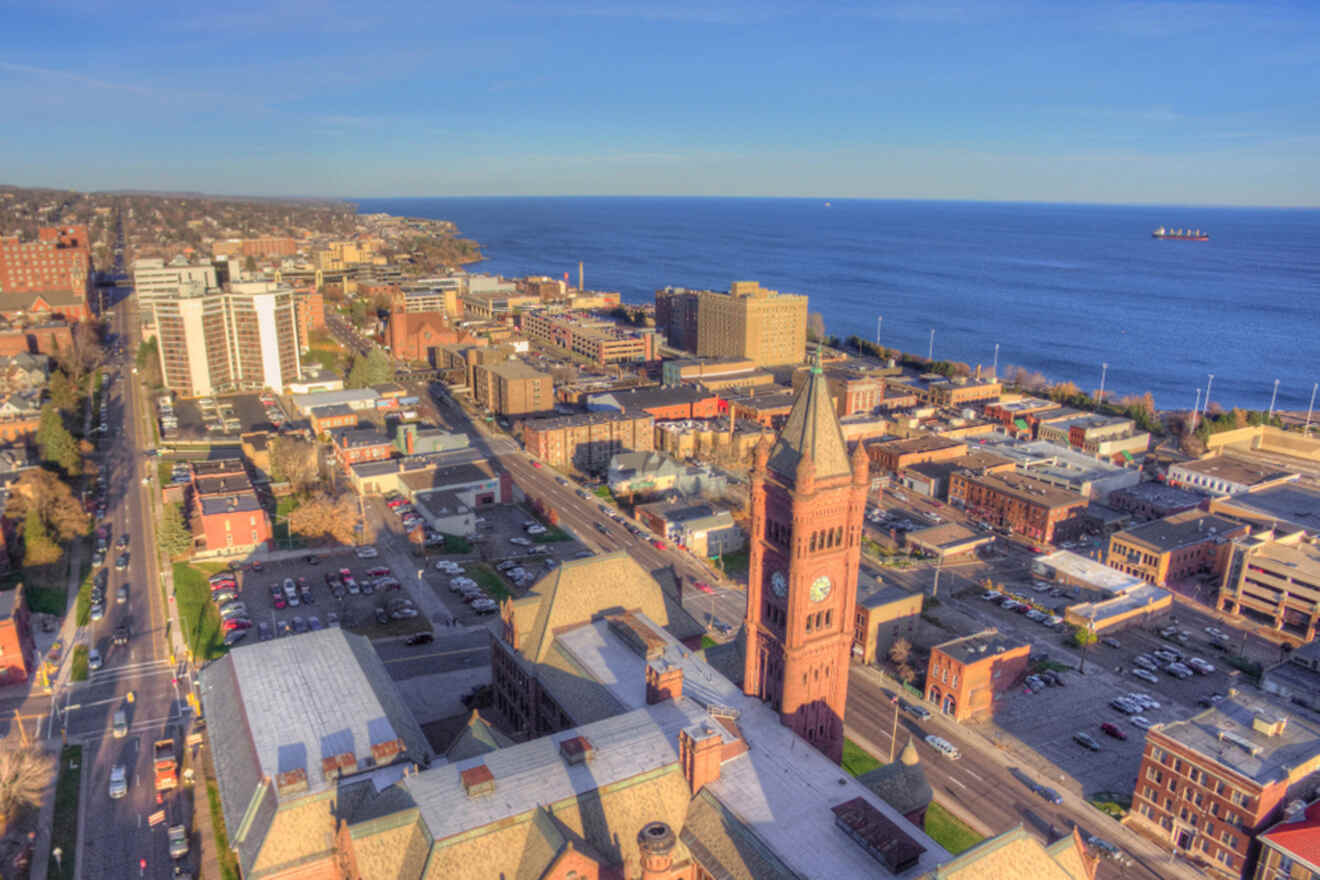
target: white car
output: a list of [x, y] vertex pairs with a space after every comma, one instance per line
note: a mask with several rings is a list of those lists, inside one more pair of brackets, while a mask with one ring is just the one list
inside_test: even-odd
[[1154, 725], [1151, 721], [1143, 716], [1137, 715], [1129, 718], [1130, 723], [1139, 728], [1145, 730], [1149, 729]]
[[1002, 593], [995, 591], [988, 591], [983, 594], [982, 598], [987, 601], [997, 601], [1003, 599]]
[[1155, 674], [1146, 669], [1140, 668], [1135, 668], [1130, 671], [1133, 676], [1151, 683], [1157, 683], [1159, 680]]
[[358, 558], [364, 559], [375, 558], [379, 555], [377, 549], [373, 546], [364, 546], [356, 549], [355, 553]]
[[115, 765], [111, 771], [109, 779], [109, 797], [113, 799], [123, 798], [127, 792], [127, 779], [126, 768], [122, 765]]

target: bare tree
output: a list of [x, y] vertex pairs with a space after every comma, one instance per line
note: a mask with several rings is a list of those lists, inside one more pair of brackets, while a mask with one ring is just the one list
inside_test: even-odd
[[912, 666], [904, 664], [899, 666], [897, 673], [898, 678], [905, 684], [910, 684], [916, 679], [916, 673]]
[[901, 667], [906, 664], [911, 657], [912, 651], [912, 644], [905, 638], [900, 637], [894, 641], [890, 648], [888, 655], [890, 660], [896, 665]]
[[289, 531], [314, 540], [326, 540], [345, 545], [354, 544], [355, 528], [358, 519], [356, 503], [348, 493], [337, 497], [322, 493], [305, 501], [289, 514]]
[[51, 758], [40, 750], [29, 748], [9, 748], [0, 751], [0, 831], [4, 830], [17, 815], [26, 810], [34, 808], [39, 804], [53, 767]]
[[312, 443], [292, 437], [276, 437], [270, 444], [271, 467], [277, 477], [290, 483], [295, 492], [304, 492], [318, 482], [318, 448]]
[[825, 323], [822, 314], [818, 312], [812, 312], [807, 317], [806, 333], [808, 341], [815, 342], [820, 342], [826, 339], [826, 332]]

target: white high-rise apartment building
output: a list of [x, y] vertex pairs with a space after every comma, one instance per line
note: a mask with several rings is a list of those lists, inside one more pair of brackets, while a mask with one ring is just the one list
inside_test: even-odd
[[232, 283], [228, 290], [216, 287], [213, 267], [188, 265], [177, 261], [167, 266], [160, 260], [141, 260], [135, 263], [135, 281], [143, 322], [154, 327], [165, 386], [188, 398], [232, 391], [270, 389], [278, 392], [301, 374], [293, 289], [287, 285], [266, 281]]

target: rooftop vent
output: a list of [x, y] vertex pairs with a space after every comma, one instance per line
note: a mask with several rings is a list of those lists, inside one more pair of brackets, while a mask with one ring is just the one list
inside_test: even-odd
[[466, 793], [469, 798], [473, 798], [494, 793], [495, 787], [495, 778], [487, 766], [483, 763], [461, 772], [460, 777]]
[[594, 757], [594, 747], [586, 737], [580, 735], [561, 741], [560, 746], [560, 754], [567, 764], [576, 765], [590, 763]]
[[1286, 716], [1275, 717], [1261, 713], [1254, 716], [1252, 724], [1253, 730], [1266, 736], [1272, 737], [1280, 735], [1286, 727]]
[[376, 765], [387, 765], [396, 757], [405, 750], [406, 746], [401, 738], [389, 740], [371, 745], [372, 756]]
[[308, 791], [308, 785], [307, 774], [305, 768], [300, 767], [276, 775], [276, 790], [278, 795], [282, 797]]
[[355, 756], [351, 751], [324, 758], [321, 763], [323, 779], [332, 780], [341, 776], [357, 772], [357, 761]]

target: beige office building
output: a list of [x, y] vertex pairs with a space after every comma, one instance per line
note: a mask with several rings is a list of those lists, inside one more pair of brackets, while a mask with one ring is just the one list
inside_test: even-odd
[[758, 282], [740, 281], [733, 283], [728, 294], [712, 291], [699, 291], [697, 354], [702, 357], [747, 359], [759, 366], [775, 366], [801, 363], [805, 358], [807, 311], [807, 296], [782, 293], [761, 288]]
[[202, 279], [184, 277], [171, 285], [162, 281], [145, 284], [137, 292], [142, 319], [155, 327], [164, 386], [188, 398], [232, 391], [270, 389], [279, 392], [300, 376], [301, 368], [293, 289], [274, 282], [234, 282], [228, 290], [207, 286]]
[[477, 403], [500, 415], [515, 416], [548, 412], [554, 408], [553, 376], [541, 372], [519, 360], [507, 360], [499, 363], [478, 364], [474, 369], [473, 397]]

